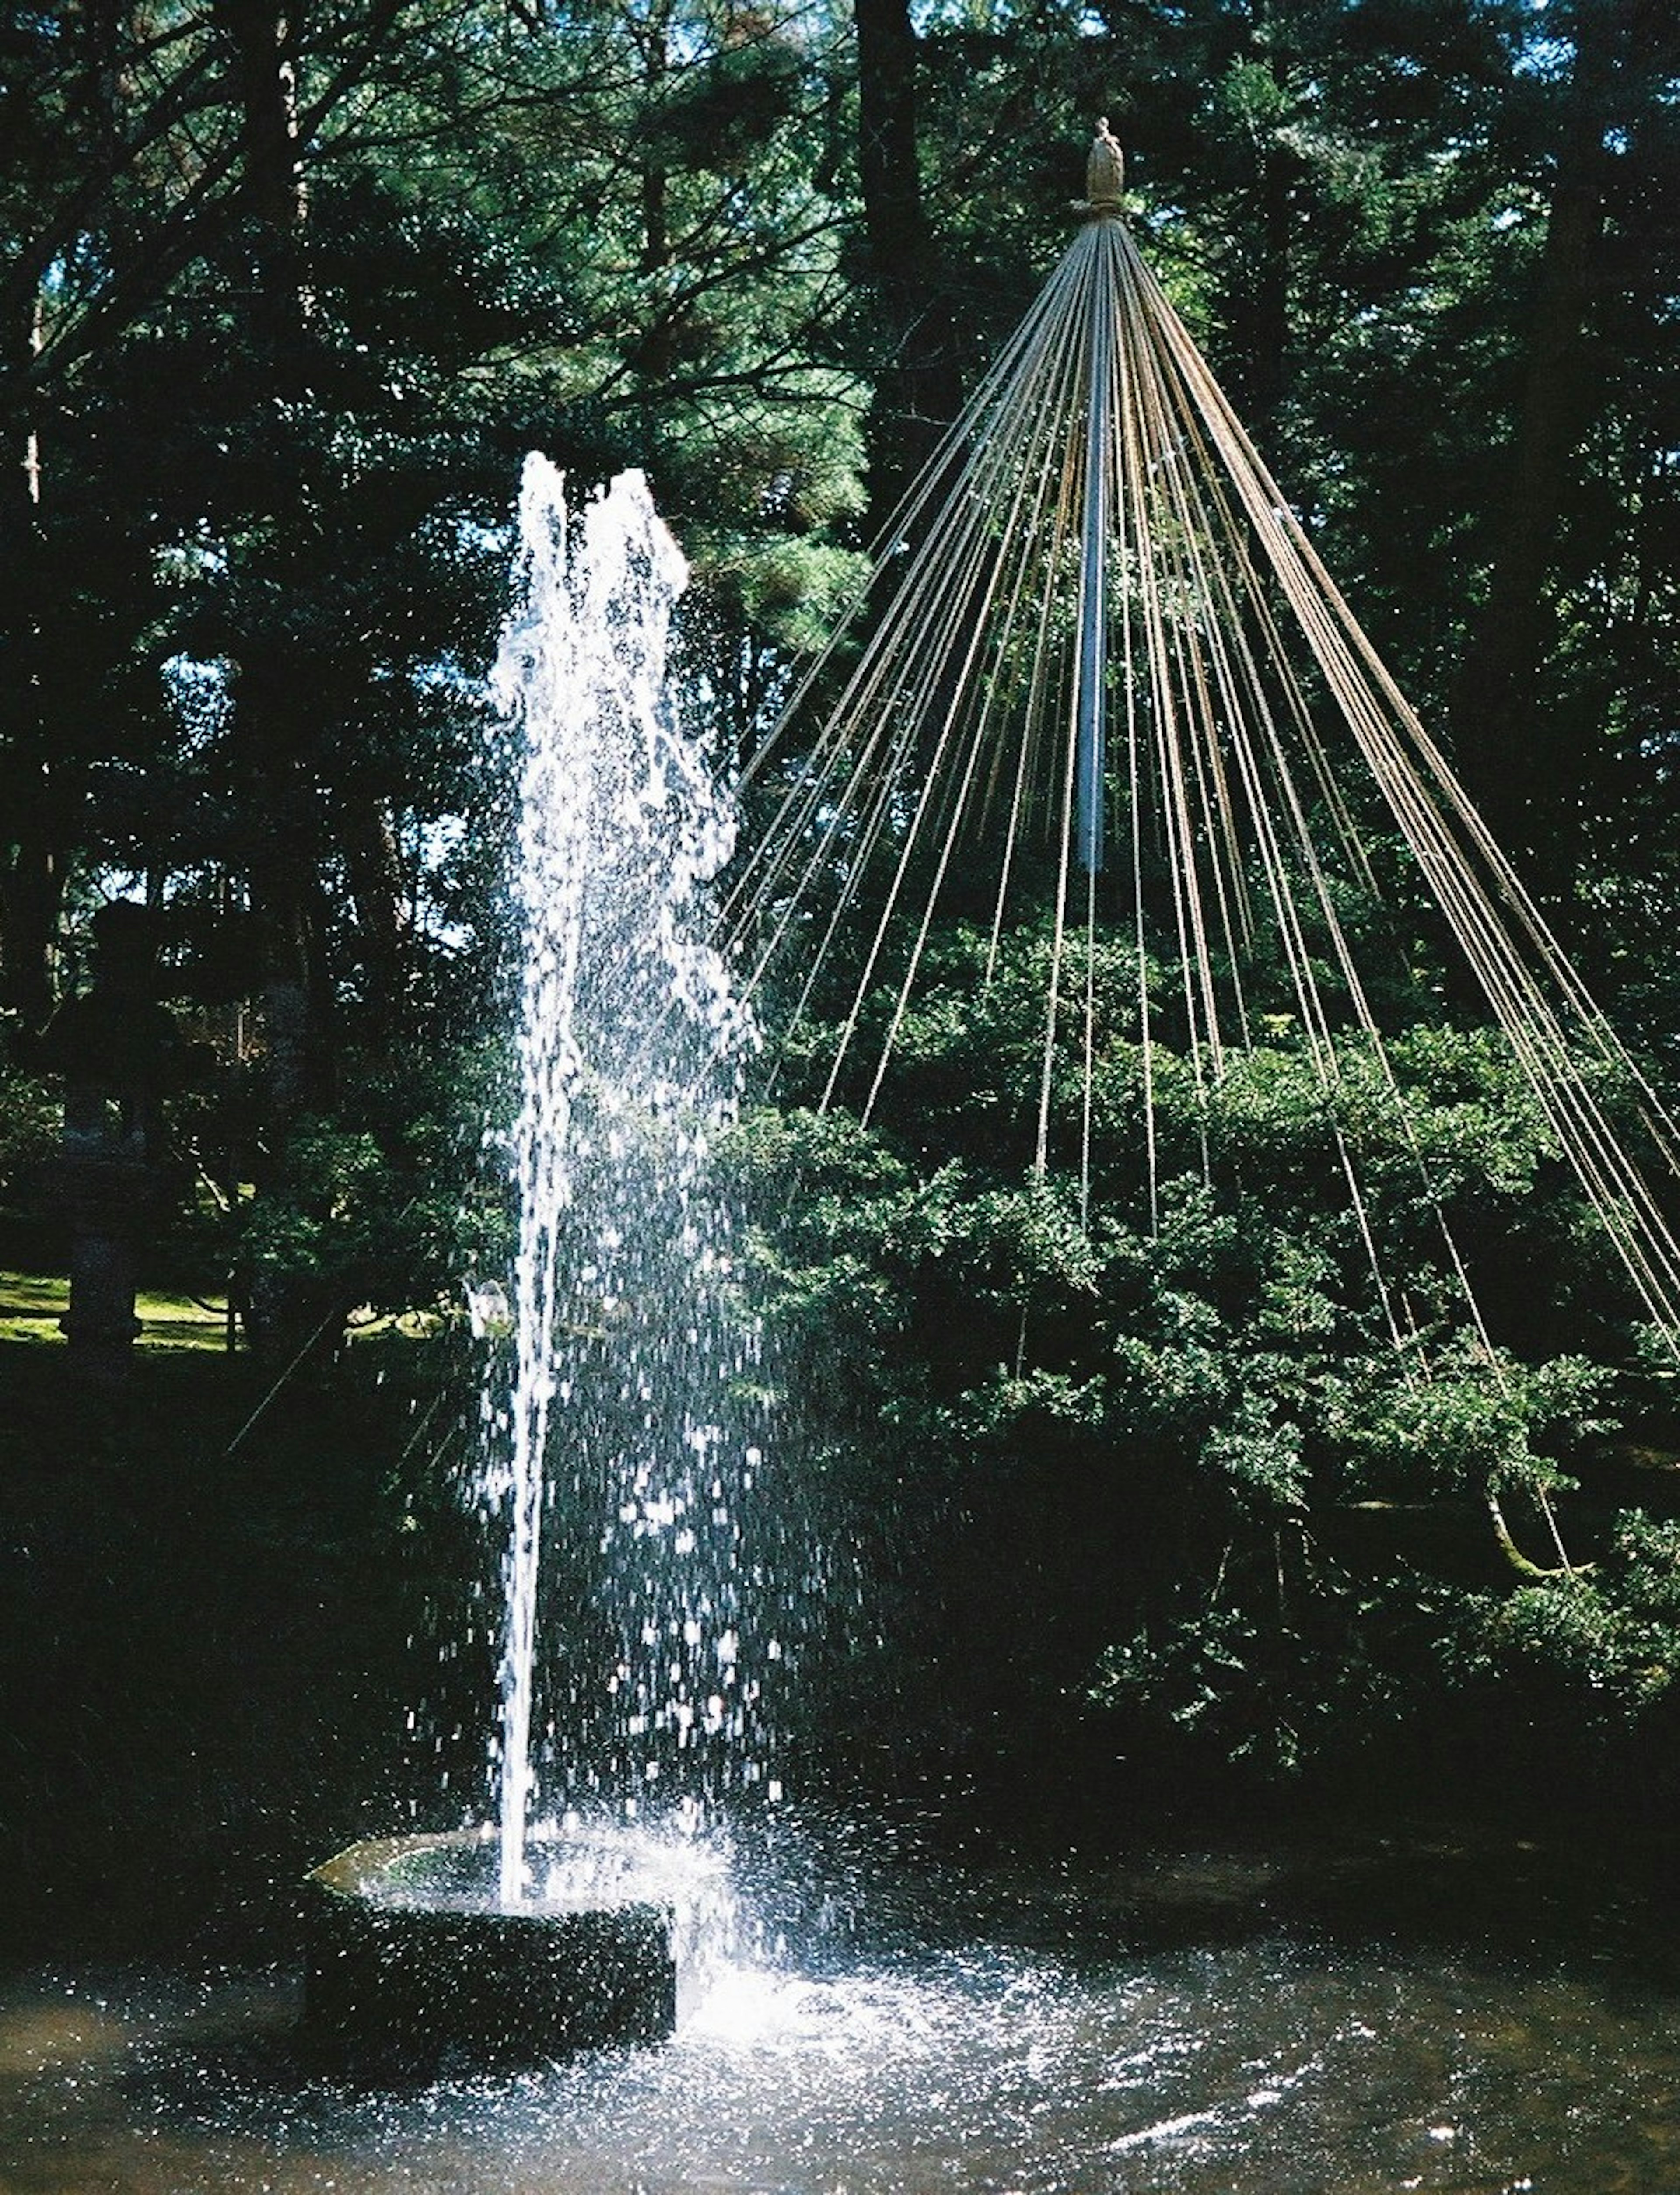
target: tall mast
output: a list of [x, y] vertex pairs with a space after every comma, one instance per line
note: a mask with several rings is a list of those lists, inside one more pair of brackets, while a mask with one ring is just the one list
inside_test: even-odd
[[[1093, 876], [1103, 867], [1107, 724], [1107, 562], [1110, 520], [1112, 406], [1115, 326], [1108, 254], [1099, 254], [1086, 299], [1086, 438], [1079, 631], [1079, 668], [1075, 741], [1076, 852], [1082, 868]], [[1091, 219], [1108, 223], [1119, 216], [1123, 176], [1122, 154], [1105, 118], [1099, 121], [1088, 164], [1088, 212]]]

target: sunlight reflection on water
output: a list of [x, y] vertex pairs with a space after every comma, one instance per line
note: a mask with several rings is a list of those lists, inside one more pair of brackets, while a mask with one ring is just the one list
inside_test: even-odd
[[1166, 1950], [1128, 1950], [1108, 1907], [1071, 1900], [1062, 1878], [1013, 1897], [1016, 1927], [942, 1945], [910, 1933], [794, 1963], [728, 1958], [692, 1992], [676, 2041], [661, 2049], [604, 2052], [519, 2077], [447, 2081], [383, 2094], [319, 2077], [294, 2054], [291, 1985], [280, 1977], [223, 1976], [193, 1987], [147, 1973], [37, 1980], [0, 2000], [0, 2186], [9, 2195], [192, 2195], [219, 2190], [373, 2195], [1652, 2195], [1680, 2186], [1680, 2006], [1668, 1981], [1633, 1976], [1592, 1956], [1341, 1944], [1277, 1931]]

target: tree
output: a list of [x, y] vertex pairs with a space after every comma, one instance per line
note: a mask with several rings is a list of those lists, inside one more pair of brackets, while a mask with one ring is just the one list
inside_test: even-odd
[[[1637, 0], [1581, 0], [1547, 27], [1557, 60], [1548, 67], [1549, 165], [1545, 238], [1533, 273], [1506, 490], [1480, 618], [1465, 658], [1458, 700], [1459, 742], [1493, 820], [1510, 831], [1575, 838], [1564, 814], [1579, 776], [1546, 692], [1545, 659], [1557, 638], [1557, 608], [1549, 596], [1571, 503], [1584, 486], [1574, 468], [1585, 440], [1615, 383], [1605, 369], [1614, 326], [1620, 348], [1642, 342], [1632, 324], [1658, 306], [1674, 242], [1650, 217], [1676, 153], [1669, 95], [1680, 68], [1680, 45], [1670, 12]], [[1615, 308], [1637, 299], [1631, 315]]]
[[[1663, 1383], [1643, 1368], [1637, 1326], [1508, 1054], [1495, 1036], [1424, 1022], [1397, 1029], [1391, 1050], [1404, 1109], [1353, 1065], [1332, 1095], [1289, 1036], [1231, 1063], [1217, 1083], [1159, 1042], [1152, 1063], [1161, 1193], [1154, 1230], [1144, 1188], [1136, 1036], [1119, 1011], [1124, 940], [1101, 971], [1095, 1176], [1081, 1219], [1077, 1092], [1062, 1092], [1049, 1170], [1036, 1180], [1019, 1172], [1009, 1129], [1038, 1038], [1049, 937], [1012, 935], [989, 986], [978, 980], [988, 941], [951, 928], [935, 946], [941, 980], [910, 1013], [896, 1087], [876, 1130], [783, 1107], [745, 1124], [741, 1160], [760, 1193], [757, 1256], [816, 1492], [873, 1551], [883, 1624], [903, 1597], [903, 1625], [878, 1655], [837, 1645], [831, 1676], [977, 1770], [999, 1749], [1020, 1766], [1065, 1755], [1093, 1708], [1136, 1763], [1250, 1764], [1268, 1777], [1343, 1766], [1377, 1743], [1513, 1758], [1494, 1674], [1554, 1690], [1579, 1762], [1666, 1708], [1677, 1633], [1662, 1565], [1671, 1530], [1621, 1512], [1625, 1474], [1604, 1437], [1619, 1413], [1661, 1425]], [[1468, 1322], [1432, 1198], [1419, 1195], [1419, 1152], [1469, 1267], [1493, 1354]], [[1372, 1285], [1366, 1227], [1417, 1330], [1397, 1346]], [[1365, 1221], [1347, 1209], [1342, 1149], [1366, 1184]], [[819, 1062], [832, 1046], [831, 1028], [805, 1039]]]
[[[328, 1087], [331, 1000], [351, 975], [342, 948], [366, 955], [371, 994], [388, 1003], [408, 979], [404, 844], [406, 772], [438, 821], [459, 813], [477, 742], [452, 675], [488, 660], [503, 524], [519, 451], [538, 440], [589, 475], [640, 455], [677, 520], [693, 511], [705, 606], [696, 643], [720, 666], [791, 637], [809, 586], [832, 588], [822, 531], [852, 504], [853, 394], [817, 342], [833, 263], [833, 211], [812, 183], [808, 125], [826, 99], [824, 54], [778, 20], [731, 10], [578, 8], [549, 25], [463, 5], [348, 5], [297, 20], [250, 0], [209, 9], [99, 16], [116, 60], [95, 64], [83, 14], [43, 19], [33, 54], [52, 92], [46, 125], [20, 145], [5, 205], [19, 263], [48, 270], [43, 334], [0, 392], [19, 421], [55, 406], [48, 467], [87, 497], [89, 531], [65, 546], [101, 584], [93, 504], [167, 599], [121, 622], [138, 683], [155, 681], [156, 751], [134, 754], [122, 818], [101, 804], [101, 731], [78, 735], [44, 703], [4, 735], [11, 817], [43, 816], [12, 848], [6, 952], [38, 1018], [52, 907], [24, 934], [32, 879], [120, 851], [139, 867], [230, 866], [251, 895], [263, 938], [276, 1116]], [[167, 745], [183, 677], [196, 697], [195, 737]], [[48, 585], [55, 625], [43, 649], [75, 653], [62, 591]], [[324, 902], [340, 863], [358, 913], [348, 930]], [[49, 815], [30, 786], [68, 781]], [[456, 752], [423, 753], [429, 717]], [[89, 84], [107, 89], [95, 130]]]

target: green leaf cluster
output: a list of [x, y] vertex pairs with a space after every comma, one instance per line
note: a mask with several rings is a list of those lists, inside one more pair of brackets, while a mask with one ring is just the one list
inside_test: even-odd
[[[909, 1016], [872, 1127], [843, 1111], [761, 1110], [742, 1121], [733, 1149], [758, 1218], [753, 1254], [794, 1420], [812, 1426], [813, 1494], [849, 1522], [873, 1511], [887, 1566], [908, 1564], [921, 1588], [914, 1635], [885, 1657], [900, 1712], [978, 1751], [1064, 1744], [1093, 1713], [1141, 1754], [1307, 1773], [1450, 1728], [1471, 1754], [1497, 1668], [1527, 1697], [1540, 1672], [1565, 1697], [1572, 1743], [1597, 1725], [1591, 1694], [1608, 1684], [1637, 1720], [1676, 1645], [1672, 1580], [1659, 1588], [1673, 1528], [1631, 1521], [1614, 1506], [1618, 1424], [1666, 1408], [1636, 1363], [1641, 1328], [1499, 1040], [1432, 1021], [1401, 1030], [1382, 1062], [1355, 1046], [1329, 1086], [1309, 1047], [1287, 1035], [1214, 1074], [1163, 1046], [1154, 1047], [1155, 1217], [1142, 1161], [1141, 1056], [1121, 1010], [1108, 1014], [1096, 1061], [1098, 1127], [1086, 1189], [1064, 1120], [1043, 1174], [1019, 1171], [1021, 1112], [1043, 1025], [1044, 939], [1008, 937], [988, 988], [960, 931], [938, 941], [939, 979]], [[1485, 1339], [1459, 1286], [1463, 1270], [1493, 1341]], [[1364, 1202], [1349, 1209], [1349, 1162]]]

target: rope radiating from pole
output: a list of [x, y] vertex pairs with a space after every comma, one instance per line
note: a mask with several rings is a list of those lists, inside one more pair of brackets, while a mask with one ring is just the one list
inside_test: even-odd
[[[1342, 1123], [1352, 1091], [1374, 1090], [1435, 1222], [1475, 1332], [1493, 1352], [1428, 1155], [1419, 1146], [1347, 907], [1378, 897], [1367, 816], [1397, 831], [1545, 1118], [1654, 1322], [1680, 1334], [1680, 1249], [1666, 1211], [1680, 1175], [1680, 1131], [1617, 1037], [1332, 581], [1136, 245], [1122, 215], [1120, 153], [1103, 124], [1092, 151], [1082, 223], [1026, 318], [887, 527], [866, 580], [747, 773], [766, 821], [737, 867], [722, 923], [751, 989], [774, 988], [785, 1039], [808, 1023], [833, 1029], [820, 1101], [871, 1113], [883, 1095], [945, 918], [983, 921], [987, 983], [1014, 926], [1048, 928], [1038, 1072], [1021, 1092], [1023, 1157], [1046, 1171], [1065, 1103], [1088, 1208], [1108, 1011], [1131, 1015], [1138, 1069], [1148, 1224], [1160, 1212], [1158, 1045], [1169, 1035], [1204, 1096], [1280, 1019], [1315, 1076], [1351, 1213], [1391, 1336], [1403, 1347], [1415, 1332], [1405, 1292], [1391, 1282], [1359, 1156]], [[1132, 970], [1111, 1010], [1102, 988], [1125, 956]], [[1107, 867], [1110, 818], [1121, 864]]]

